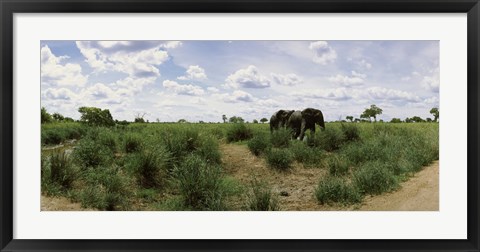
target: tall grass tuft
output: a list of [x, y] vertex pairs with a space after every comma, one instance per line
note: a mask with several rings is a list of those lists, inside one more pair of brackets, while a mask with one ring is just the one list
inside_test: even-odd
[[342, 176], [348, 174], [349, 170], [349, 166], [348, 162], [344, 156], [340, 155], [331, 155], [327, 161], [327, 165], [329, 170], [330, 175], [335, 176]]
[[226, 138], [227, 142], [234, 142], [251, 139], [253, 137], [253, 133], [252, 129], [245, 124], [243, 123], [233, 123], [227, 130], [226, 134]]
[[353, 124], [342, 124], [342, 131], [344, 135], [345, 139], [345, 141], [359, 141], [360, 139], [360, 134], [359, 130], [357, 126]]
[[249, 149], [254, 155], [259, 156], [259, 155], [264, 153], [269, 149], [271, 145], [268, 138], [265, 134], [257, 134], [259, 135], [255, 135], [251, 140], [249, 140], [247, 145]]
[[319, 203], [322, 204], [340, 203], [345, 204], [353, 204], [361, 202], [362, 196], [358, 189], [354, 186], [349, 183], [346, 179], [334, 177], [326, 177], [320, 181], [315, 191], [315, 196]]
[[271, 137], [271, 142], [273, 146], [273, 147], [280, 148], [287, 148], [290, 144], [290, 142], [292, 137], [292, 133], [290, 129], [283, 128], [279, 128], [279, 129], [272, 132]]
[[355, 184], [359, 189], [362, 193], [375, 195], [378, 194], [396, 189], [398, 186], [398, 180], [392, 171], [385, 167], [385, 164], [380, 161], [372, 161], [365, 163], [355, 171], [353, 177]]
[[294, 159], [292, 154], [289, 149], [284, 149], [272, 148], [271, 150], [267, 152], [266, 160], [268, 165], [272, 168], [277, 169], [275, 170], [285, 171], [289, 169], [290, 169]]
[[272, 190], [265, 182], [261, 182], [254, 179], [251, 184], [251, 191], [248, 195], [247, 206], [248, 210], [253, 211], [276, 211], [280, 210], [278, 198], [272, 191]]
[[300, 163], [303, 163], [305, 167], [319, 167], [322, 163], [323, 158], [324, 160], [324, 154], [325, 154], [323, 149], [312, 147], [306, 146], [305, 142], [297, 141], [292, 141], [291, 145], [290, 145], [289, 149], [292, 153], [295, 160]]
[[201, 157], [194, 154], [190, 154], [178, 165], [176, 165], [173, 171], [175, 182], [183, 199], [184, 206], [189, 209], [198, 210], [224, 210], [224, 195], [222, 191], [222, 171], [220, 166], [210, 164]]
[[135, 175], [137, 179], [138, 184], [144, 188], [162, 188], [166, 182], [167, 167], [170, 157], [170, 153], [164, 148], [158, 147], [152, 150], [144, 151], [133, 154], [130, 161], [128, 165]]
[[137, 152], [141, 150], [143, 145], [143, 141], [141, 137], [137, 134], [131, 133], [126, 133], [126, 134], [123, 141], [123, 148], [125, 153], [132, 153]]

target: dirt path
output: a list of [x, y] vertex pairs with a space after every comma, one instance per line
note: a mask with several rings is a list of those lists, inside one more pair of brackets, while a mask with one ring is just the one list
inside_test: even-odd
[[247, 147], [243, 145], [231, 144], [222, 144], [221, 149], [223, 153], [223, 159], [225, 167], [228, 173], [247, 186], [254, 177], [261, 180], [267, 181], [278, 195], [282, 192], [288, 193], [288, 196], [279, 196], [281, 206], [282, 210], [362, 210], [366, 211], [383, 210], [433, 210], [437, 211], [439, 207], [439, 165], [438, 161], [420, 171], [407, 181], [401, 184], [401, 188], [397, 191], [376, 196], [368, 196], [361, 204], [347, 207], [339, 206], [327, 206], [319, 205], [314, 197], [314, 191], [320, 178], [328, 173], [325, 169], [311, 168], [305, 168], [300, 164], [296, 164], [292, 170], [288, 172], [278, 172], [268, 168], [263, 158], [256, 157], [250, 153]]
[[96, 211], [93, 209], [88, 209], [82, 208], [80, 203], [74, 203], [72, 202], [68, 199], [64, 197], [50, 197], [42, 195], [41, 198], [41, 211]]

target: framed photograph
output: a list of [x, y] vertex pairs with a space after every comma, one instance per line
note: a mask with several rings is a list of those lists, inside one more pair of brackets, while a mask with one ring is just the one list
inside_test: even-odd
[[382, 250], [478, 251], [478, 187], [479, 1], [336, 1], [185, 1], [177, 2], [158, 0], [139, 3], [132, 1], [51, 2], [41, 1], [2, 1], [1, 105], [1, 251], [100, 250], [156, 250], [160, 251], [233, 250], [259, 251]]

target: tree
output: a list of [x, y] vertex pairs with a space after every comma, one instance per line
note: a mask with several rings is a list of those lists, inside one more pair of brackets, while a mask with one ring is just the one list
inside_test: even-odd
[[375, 105], [373, 103], [370, 107], [370, 108], [365, 109], [365, 110], [360, 117], [362, 118], [369, 119], [371, 122], [371, 117], [373, 117], [376, 123], [376, 116], [382, 114], [383, 110]]
[[258, 120], [254, 119], [253, 122], [254, 124], [258, 124], [259, 123]]
[[401, 123], [402, 122], [401, 119], [397, 118], [392, 118], [390, 122], [391, 123]]
[[416, 116], [412, 116], [414, 117], [410, 118], [412, 122], [418, 123], [419, 122], [424, 122], [426, 121], [421, 118], [422, 117]]
[[104, 126], [108, 127], [116, 125], [115, 124], [115, 122], [112, 117], [109, 110], [107, 109], [102, 110], [102, 109], [94, 107], [80, 107], [77, 111], [81, 113], [81, 117], [80, 121], [87, 124], [91, 126]]
[[140, 113], [137, 113], [135, 116], [134, 122], [137, 123], [145, 123], [145, 121], [144, 117], [146, 113], [143, 113], [141, 116]]
[[432, 119], [428, 117], [427, 119], [426, 117], [426, 122], [432, 122]]
[[346, 116], [347, 117], [345, 118], [351, 122], [353, 122], [353, 116]]
[[234, 116], [232, 117], [230, 117], [229, 120], [230, 123], [243, 123], [244, 121], [244, 119], [240, 117]]
[[65, 117], [62, 115], [58, 113], [54, 113], [53, 112], [52, 117], [55, 121], [60, 121], [58, 122], [63, 121], [64, 121]]
[[267, 118], [263, 118], [259, 121], [262, 123], [265, 123], [269, 120]]
[[47, 111], [44, 106], [43, 108], [42, 106], [41, 111], [41, 121], [42, 125], [44, 123], [48, 123], [52, 121], [52, 117]]
[[227, 116], [226, 115], [222, 115], [222, 119], [225, 124], [227, 120]]
[[184, 119], [180, 119], [179, 121], [178, 119], [178, 123], [184, 123], [188, 122]]
[[439, 109], [435, 107], [431, 109], [430, 112], [434, 117], [434, 121], [437, 122], [439, 118]]

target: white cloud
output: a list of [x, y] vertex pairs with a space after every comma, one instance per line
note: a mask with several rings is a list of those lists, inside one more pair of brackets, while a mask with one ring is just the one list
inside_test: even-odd
[[247, 88], [265, 88], [270, 87], [270, 81], [264, 76], [260, 74], [255, 66], [249, 65], [247, 68], [239, 70], [232, 74], [227, 77], [225, 86], [236, 89], [240, 87]]
[[197, 65], [192, 65], [190, 66], [189, 66], [186, 72], [186, 75], [178, 77], [177, 79], [182, 80], [203, 80], [207, 79], [207, 75], [205, 74], [205, 70]]
[[128, 101], [130, 97], [122, 95], [124, 91], [124, 89], [119, 90], [120, 92], [118, 93], [114, 90], [108, 86], [102, 83], [97, 83], [85, 89], [82, 95], [87, 99], [96, 102], [100, 102], [108, 104], [120, 104], [128, 102]]
[[347, 100], [352, 98], [352, 94], [349, 94], [349, 90], [348, 92], [346, 88], [336, 88], [332, 89], [321, 89], [305, 90], [298, 92], [294, 92], [293, 95], [298, 97], [307, 98], [319, 98], [333, 100]]
[[218, 93], [220, 90], [218, 88], [214, 87], [207, 87], [207, 90], [212, 93]]
[[[118, 44], [125, 42], [103, 41], [77, 41], [76, 44], [80, 51], [86, 59], [86, 61], [96, 72], [115, 71], [125, 73], [133, 77], [140, 78], [155, 77], [161, 75], [156, 65], [159, 65], [168, 60], [168, 53], [162, 49], [162, 44], [156, 47], [139, 50], [132, 49], [128, 50], [123, 47], [117, 50], [111, 50], [111, 48], [117, 45], [121, 45], [125, 46], [127, 44]], [[105, 44], [110, 47], [105, 48]]]
[[82, 74], [82, 69], [80, 65], [68, 63], [64, 64], [63, 61], [69, 57], [67, 56], [60, 56], [58, 57], [53, 54], [48, 46], [43, 46], [41, 49], [41, 82], [46, 85], [53, 86], [84, 86], [87, 81], [87, 77]]
[[421, 102], [422, 100], [417, 96], [411, 93], [404, 91], [392, 89], [390, 89], [382, 87], [369, 87], [371, 88], [367, 88], [363, 93], [362, 91], [363, 97], [368, 98], [372, 100], [383, 100], [400, 101], [417, 102]]
[[182, 42], [180, 41], [169, 41], [165, 43], [161, 46], [164, 48], [169, 49], [174, 49], [182, 45]]
[[346, 76], [339, 74], [338, 75], [329, 77], [328, 80], [336, 84], [347, 87], [358, 86], [364, 84], [364, 80], [367, 76], [365, 74], [361, 74], [354, 71], [352, 71], [352, 75], [350, 76]]
[[246, 102], [250, 102], [254, 101], [254, 97], [250, 94], [246, 92], [240, 90], [236, 90], [231, 94], [226, 94], [228, 93], [220, 94], [214, 94], [213, 96], [218, 98], [225, 102], [229, 103]]
[[163, 87], [174, 92], [174, 93], [182, 95], [199, 96], [204, 94], [205, 92], [201, 87], [193, 85], [188, 84], [184, 85], [178, 84], [177, 82], [169, 80], [165, 80], [164, 82], [163, 80]]
[[75, 99], [77, 95], [73, 92], [70, 90], [66, 88], [57, 88], [59, 89], [51, 88], [47, 88], [43, 93], [45, 98], [51, 100], [73, 100]]
[[316, 41], [318, 42], [314, 42], [310, 43], [309, 48], [315, 52], [315, 56], [313, 57], [313, 61], [317, 63], [322, 65], [326, 65], [327, 63], [334, 62], [337, 57], [337, 54], [335, 50], [331, 47], [330, 47], [326, 41]]
[[124, 46], [126, 46], [130, 45], [130, 41], [98, 41], [99, 45], [105, 48], [111, 48], [119, 45]]
[[290, 86], [294, 86], [299, 84], [303, 82], [303, 81], [300, 77], [295, 74], [291, 73], [289, 74], [283, 75], [272, 73], [271, 72], [271, 76], [275, 83], [276, 83], [279, 85]]
[[359, 61], [358, 64], [359, 66], [367, 69], [371, 69], [372, 68], [372, 64], [368, 62], [364, 59], [363, 59]]
[[424, 100], [424, 103], [431, 105], [433, 105], [438, 106], [439, 102], [439, 98], [435, 96], [433, 97], [431, 97]]
[[424, 76], [421, 82], [421, 84], [424, 88], [433, 92], [438, 92], [439, 90], [440, 83], [439, 74], [439, 69], [437, 66], [437, 68], [430, 71], [432, 75], [428, 76]]
[[263, 107], [267, 107], [272, 108], [279, 107], [283, 104], [275, 100], [271, 99], [267, 99], [265, 100], [259, 100], [258, 99], [257, 104]]

